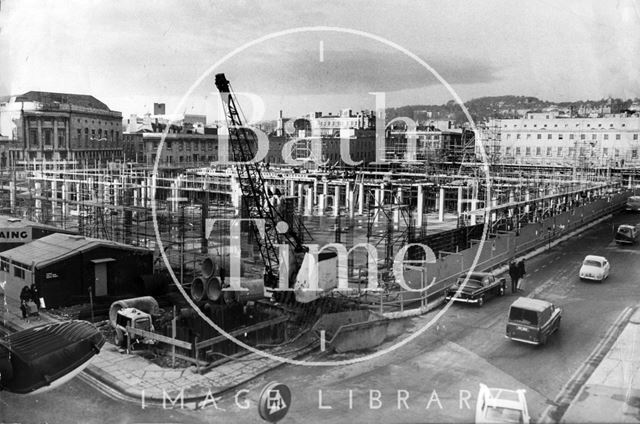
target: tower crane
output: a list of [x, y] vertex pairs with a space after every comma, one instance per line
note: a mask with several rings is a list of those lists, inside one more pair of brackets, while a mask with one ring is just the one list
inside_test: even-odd
[[215, 75], [215, 84], [221, 95], [229, 136], [230, 151], [234, 162], [241, 192], [243, 196], [243, 207], [247, 217], [261, 220], [264, 224], [264, 234], [253, 221], [251, 227], [257, 246], [264, 264], [264, 277], [265, 287], [272, 289], [278, 287], [279, 281], [280, 261], [278, 245], [284, 244], [289, 246], [289, 251], [293, 254], [283, 258], [289, 262], [289, 287], [293, 287], [296, 275], [301, 263], [300, 257], [308, 250], [303, 244], [292, 223], [286, 223], [280, 211], [274, 205], [267, 192], [265, 182], [258, 163], [251, 161], [254, 157], [254, 146], [258, 143], [255, 133], [243, 125], [236, 96], [231, 89], [230, 84], [223, 73]]

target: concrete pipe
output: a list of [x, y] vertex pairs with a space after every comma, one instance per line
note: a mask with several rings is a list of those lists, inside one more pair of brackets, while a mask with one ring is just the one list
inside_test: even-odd
[[249, 290], [241, 291], [223, 291], [223, 299], [226, 304], [238, 303], [243, 304], [247, 303], [249, 301], [253, 301], [261, 299], [265, 297], [264, 292], [264, 283], [263, 279], [256, 279], [248, 281], [243, 281], [240, 286]]
[[[221, 255], [219, 254], [208, 256], [201, 263], [201, 270], [203, 277], [207, 279], [213, 276], [220, 277], [223, 272], [224, 277], [230, 277], [230, 267], [231, 269], [230, 260], [231, 257], [229, 253], [226, 253]], [[240, 275], [244, 277], [245, 270], [244, 264], [240, 263]]]
[[208, 284], [208, 280], [200, 277], [195, 277], [192, 282], [190, 291], [192, 299], [196, 301], [200, 301], [206, 299], [207, 293]]
[[213, 276], [208, 279], [206, 287], [206, 297], [212, 301], [216, 301], [221, 298], [222, 292], [222, 283], [219, 277]]
[[135, 308], [152, 315], [159, 314], [160, 310], [158, 303], [153, 297], [149, 296], [140, 297], [120, 300], [112, 303], [109, 312], [109, 317], [111, 324], [115, 326], [115, 323], [118, 311], [125, 308]]

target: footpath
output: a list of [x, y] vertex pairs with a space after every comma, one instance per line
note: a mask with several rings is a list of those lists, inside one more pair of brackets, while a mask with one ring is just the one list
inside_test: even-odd
[[[79, 376], [95, 388], [113, 397], [140, 403], [144, 397], [145, 404], [164, 404], [182, 397], [185, 408], [198, 409], [202, 403], [211, 402], [212, 397], [216, 397], [254, 379], [258, 376], [283, 365], [283, 362], [252, 353], [236, 358], [221, 364], [203, 374], [199, 374], [194, 366], [183, 368], [164, 368], [138, 355], [125, 353], [108, 341]], [[39, 318], [22, 319], [20, 309], [15, 305], [8, 304], [3, 307], [3, 298], [0, 294], [0, 311], [4, 310], [0, 318], [0, 325], [10, 331], [17, 331], [36, 326], [60, 321], [60, 319], [44, 311], [40, 312]], [[319, 345], [309, 337], [302, 336], [292, 343], [270, 350], [271, 353], [283, 358], [297, 359], [316, 349]]]
[[562, 417], [558, 421], [565, 423], [583, 422], [604, 423], [640, 423], [640, 308], [631, 317], [613, 345], [582, 386]]

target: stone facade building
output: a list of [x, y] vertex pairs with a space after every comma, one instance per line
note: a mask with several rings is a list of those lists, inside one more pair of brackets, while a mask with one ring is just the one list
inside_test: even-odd
[[120, 112], [114, 111], [93, 96], [73, 94], [32, 91], [19, 95], [0, 99], [0, 165], [8, 166], [27, 162], [32, 160], [63, 161], [76, 161], [80, 163], [104, 163], [122, 159], [122, 116]]

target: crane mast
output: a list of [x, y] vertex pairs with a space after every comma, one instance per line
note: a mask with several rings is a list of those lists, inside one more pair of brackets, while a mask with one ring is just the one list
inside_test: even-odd
[[279, 281], [279, 265], [278, 244], [288, 244], [293, 254], [307, 251], [292, 225], [283, 225], [284, 219], [269, 197], [259, 164], [252, 161], [257, 140], [255, 133], [243, 125], [236, 96], [232, 91], [229, 82], [223, 73], [215, 75], [215, 84], [221, 95], [229, 136], [231, 159], [235, 164], [239, 184], [243, 199], [243, 207], [247, 217], [265, 222], [263, 235], [254, 221], [250, 225], [265, 268], [264, 279], [266, 288], [277, 288]]

